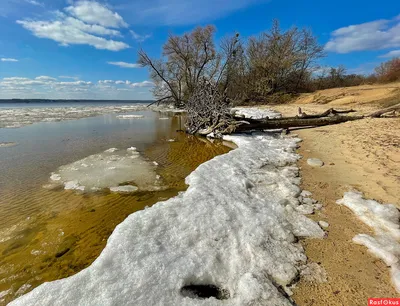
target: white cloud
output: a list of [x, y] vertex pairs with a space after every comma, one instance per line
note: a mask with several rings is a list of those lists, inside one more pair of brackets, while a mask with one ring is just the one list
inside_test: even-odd
[[48, 81], [56, 81], [57, 79], [52, 77], [46, 76], [39, 76], [35, 78], [35, 80]]
[[[92, 12], [87, 6], [93, 7], [95, 11], [99, 11], [104, 13], [105, 10], [114, 17], [119, 15], [110, 11], [101, 5], [96, 2], [82, 1], [84, 2], [77, 2], [76, 5], [70, 6], [65, 9], [67, 12], [71, 12], [75, 17], [71, 17], [64, 13], [59, 11], [55, 12], [55, 17], [51, 20], [18, 20], [17, 23], [21, 25], [26, 29], [30, 31], [37, 37], [51, 39], [59, 43], [63, 46], [74, 45], [89, 45], [99, 49], [114, 51], [122, 50], [131, 47], [123, 42], [101, 37], [104, 36], [122, 36], [118, 30], [107, 28], [118, 24], [106, 20], [107, 15], [102, 18], [101, 14], [93, 15], [89, 21], [86, 21], [90, 18], [84, 16], [84, 12], [90, 13]], [[103, 7], [103, 11], [99, 8]], [[125, 26], [125, 23], [120, 24]]]
[[12, 58], [0, 58], [0, 61], [3, 62], [18, 62], [19, 60]]
[[100, 25], [92, 24], [87, 24], [83, 22], [82, 21], [72, 17], [65, 17], [64, 22], [67, 26], [79, 29], [81, 31], [93, 34], [105, 36], [105, 35], [118, 36], [122, 36], [120, 32], [116, 30], [110, 29], [107, 28]]
[[63, 46], [67, 46], [71, 44], [85, 44], [93, 46], [97, 49], [101, 49], [113, 51], [118, 51], [130, 47], [126, 43], [107, 39], [90, 34], [68, 24], [62, 21], [22, 21], [20, 20], [16, 22], [20, 24], [25, 28], [31, 31], [36, 36], [40, 38], [48, 38], [60, 43]]
[[391, 58], [400, 57], [400, 50], [395, 50], [391, 51], [385, 54], [380, 56], [382, 58]]
[[331, 37], [325, 47], [327, 51], [339, 53], [348, 53], [356, 51], [371, 50], [378, 50], [399, 47], [400, 45], [400, 21], [397, 17], [392, 20], [378, 20], [366, 23], [339, 28], [331, 33]]
[[142, 81], [144, 82], [135, 83], [131, 83], [130, 86], [131, 87], [135, 88], [136, 87], [150, 87], [154, 86], [154, 83], [149, 81]]
[[33, 80], [28, 78], [14, 77], [9, 77], [7, 78], [3, 78], [3, 79], [0, 83], [1, 84], [4, 86], [18, 86], [37, 85], [43, 85], [47, 84], [43, 81], [39, 80]]
[[143, 67], [139, 64], [134, 63], [120, 62], [107, 62], [108, 64], [118, 66], [124, 68], [140, 68]]
[[131, 81], [113, 80], [100, 80], [95, 83], [88, 81], [79, 80], [67, 82], [58, 81], [57, 78], [49, 76], [38, 76], [33, 78], [19, 77], [7, 77], [0, 80], [0, 87], [3, 98], [31, 98], [34, 96], [35, 98], [66, 99], [143, 99], [143, 97], [139, 97], [139, 88], [148, 95], [144, 98], [151, 99], [151, 93], [147, 88], [153, 86], [153, 82], [147, 81], [132, 83]]
[[44, 3], [36, 1], [37, 0], [25, 0], [25, 2], [33, 5], [38, 6], [44, 7]]
[[72, 15], [85, 22], [91, 24], [98, 24], [107, 27], [119, 28], [120, 27], [128, 27], [128, 25], [118, 13], [112, 11], [105, 6], [97, 2], [93, 1], [77, 1], [74, 5], [70, 6], [64, 9]]
[[56, 85], [67, 86], [88, 86], [93, 85], [93, 83], [89, 81], [90, 82], [80, 81], [75, 81], [73, 82], [60, 82], [56, 83]]
[[139, 42], [143, 42], [152, 36], [149, 34], [145, 35], [141, 35], [132, 30], [130, 30], [130, 32], [132, 36], [135, 40]]
[[[141, 87], [150, 87], [154, 86], [154, 83], [150, 81], [146, 81], [148, 80], [141, 82], [133, 83], [130, 81], [126, 80], [126, 81], [119, 80], [113, 81], [115, 80], [100, 80], [97, 82], [101, 85], [111, 84], [122, 85], [126, 85], [132, 88]], [[105, 87], [104, 85], [103, 87]]]

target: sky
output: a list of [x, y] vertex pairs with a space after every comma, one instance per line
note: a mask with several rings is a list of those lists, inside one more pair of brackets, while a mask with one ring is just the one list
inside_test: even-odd
[[273, 19], [278, 19], [284, 30], [294, 26], [311, 28], [328, 55], [320, 61], [320, 66], [329, 67], [345, 66], [349, 73], [369, 74], [379, 63], [400, 55], [400, 0], [382, 0], [378, 2], [369, 0], [338, 0], [332, 1], [310, 0], [200, 0], [95, 0], [0, 0], [0, 99], [21, 98], [56, 99], [132, 99], [141, 100], [152, 99], [151, 89], [153, 85], [146, 68], [139, 67], [136, 63], [138, 50], [142, 48], [152, 57], [160, 57], [162, 46], [170, 33], [182, 34], [198, 26], [213, 24], [217, 29], [216, 40], [239, 31], [242, 40], [257, 35], [270, 28]]

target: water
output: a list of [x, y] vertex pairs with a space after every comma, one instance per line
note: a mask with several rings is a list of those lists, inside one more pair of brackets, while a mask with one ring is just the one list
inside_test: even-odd
[[[227, 153], [228, 148], [220, 143], [214, 143], [178, 132], [182, 118], [178, 115], [171, 115], [150, 111], [134, 112], [145, 117], [141, 119], [119, 119], [116, 114], [109, 114], [76, 120], [56, 122], [37, 123], [16, 129], [0, 129], [0, 142], [15, 142], [16, 146], [0, 148], [0, 304], [4, 304], [44, 282], [69, 276], [90, 265], [100, 253], [113, 229], [130, 214], [172, 196], [185, 189], [184, 178], [200, 164], [219, 154]], [[145, 159], [158, 162], [157, 172], [168, 186], [166, 190], [154, 192], [141, 192], [130, 195], [113, 194], [109, 193], [83, 194], [62, 190], [48, 190], [41, 187], [48, 182], [50, 173], [61, 166], [113, 147], [124, 149], [132, 146], [136, 147]], [[167, 121], [158, 118], [169, 116]]]
[[40, 101], [30, 102], [20, 102], [16, 103], [10, 102], [0, 101], [0, 109], [21, 108], [44, 108], [48, 107], [57, 108], [63, 107], [90, 106], [105, 106], [126, 105], [145, 104], [149, 104], [153, 101], [143, 101], [139, 100], [135, 101], [124, 101], [120, 100], [114, 101], [113, 100], [107, 101], [71, 101], [65, 100], [67, 101], [63, 101], [51, 102], [46, 101], [38, 102]]

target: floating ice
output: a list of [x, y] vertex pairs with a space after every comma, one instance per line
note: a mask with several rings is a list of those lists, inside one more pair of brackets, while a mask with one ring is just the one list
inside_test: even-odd
[[92, 155], [83, 159], [61, 167], [55, 172], [51, 174], [50, 179], [54, 185], [63, 185], [65, 190], [90, 191], [97, 191], [108, 187], [113, 192], [133, 192], [137, 190], [155, 190], [161, 188], [156, 184], [157, 176], [155, 169], [155, 164], [144, 159], [135, 148], [131, 147], [126, 150], [120, 150], [113, 148], [106, 150], [103, 153]]
[[280, 305], [293, 305], [287, 295], [282, 293], [299, 273], [300, 265], [306, 261], [306, 257], [296, 237], [323, 237], [324, 233], [318, 224], [296, 211], [300, 194], [298, 169], [294, 164], [299, 157], [295, 154], [296, 140], [263, 134], [256, 134], [252, 136], [228, 136], [227, 140], [235, 142], [239, 147], [225, 155], [219, 156], [199, 166], [185, 181], [189, 186], [187, 191], [175, 197], [133, 214], [116, 227], [102, 253], [91, 266], [69, 278], [43, 284], [26, 295], [14, 301], [11, 305], [187, 305]]
[[[68, 107], [53, 107], [31, 108], [22, 108], [0, 109], [0, 128], [17, 128], [37, 122], [52, 122], [90, 117], [108, 113], [122, 113], [146, 110], [146, 104], [135, 104], [131, 105], [98, 106]], [[157, 110], [154, 106], [152, 109]]]
[[167, 117], [160, 117], [159, 120], [168, 120], [171, 118]]
[[368, 200], [363, 198], [363, 193], [353, 191], [351, 192], [346, 192], [341, 200], [336, 203], [344, 205], [351, 209], [358, 217], [362, 221], [376, 231], [374, 237], [366, 234], [358, 234], [352, 239], [356, 243], [366, 246], [370, 252], [385, 262], [387, 266], [391, 267], [392, 280], [398, 292], [400, 292], [400, 212], [394, 205], [390, 204], [383, 205], [373, 200]]
[[122, 119], [137, 119], [144, 118], [144, 116], [142, 115], [118, 115], [117, 118]]
[[0, 142], [0, 148], [7, 147], [12, 147], [17, 145], [17, 143], [13, 142]]
[[[37, 122], [53, 122], [91, 117], [109, 113], [123, 113], [148, 110], [147, 104], [143, 104], [137, 103], [138, 104], [105, 106], [101, 105], [97, 106], [60, 107], [22, 108], [0, 109], [0, 128], [17, 128]], [[155, 111], [164, 111], [168, 110], [168, 112], [175, 111], [163, 106], [156, 106], [154, 105], [149, 108]], [[143, 117], [140, 115], [126, 115], [121, 119], [129, 119]]]

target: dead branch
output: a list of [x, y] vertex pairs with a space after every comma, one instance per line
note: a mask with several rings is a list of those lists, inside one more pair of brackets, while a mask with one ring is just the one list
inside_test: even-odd
[[325, 117], [330, 116], [341, 114], [345, 114], [349, 113], [356, 112], [356, 111], [352, 109], [350, 110], [336, 110], [332, 108], [331, 108], [324, 112], [320, 114], [313, 115], [309, 115], [303, 112], [302, 111], [300, 107], [299, 109], [299, 113], [298, 117], [305, 118], [321, 118]]
[[160, 103], [164, 101], [169, 99], [173, 99], [173, 97], [171, 96], [167, 96], [169, 97], [165, 97], [157, 100], [147, 105], [147, 107], [149, 107], [155, 104], [159, 105]]
[[367, 117], [378, 118], [387, 113], [395, 111], [400, 111], [400, 103], [399, 103], [395, 105], [373, 113]]

